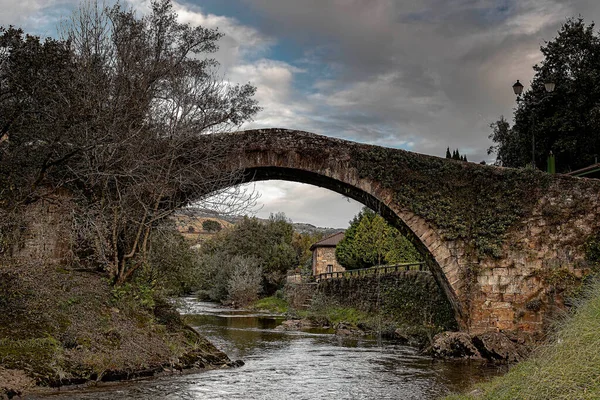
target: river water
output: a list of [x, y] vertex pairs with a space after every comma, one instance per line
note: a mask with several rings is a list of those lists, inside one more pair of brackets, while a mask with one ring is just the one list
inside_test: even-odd
[[199, 302], [190, 297], [182, 299], [181, 310], [188, 322], [234, 360], [241, 359], [246, 363], [240, 368], [214, 370], [200, 373], [165, 377], [129, 383], [101, 385], [97, 388], [66, 392], [50, 396], [50, 398], [71, 399], [264, 399], [272, 400], [287, 399], [435, 399], [450, 392], [464, 390], [473, 383], [499, 373], [498, 369], [474, 362], [458, 361], [442, 361], [419, 355], [417, 349], [371, 338], [352, 339], [339, 337], [327, 331], [285, 332], [274, 329], [283, 321], [283, 317], [228, 309], [211, 303]]

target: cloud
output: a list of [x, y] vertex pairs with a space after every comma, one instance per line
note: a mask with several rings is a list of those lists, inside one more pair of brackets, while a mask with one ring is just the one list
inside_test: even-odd
[[295, 222], [309, 223], [316, 226], [338, 228], [346, 228], [352, 217], [358, 213], [363, 206], [359, 203], [329, 190], [295, 182], [279, 181], [255, 182], [256, 188], [262, 195], [259, 201], [263, 206], [257, 213], [257, 217], [266, 218], [272, 213], [285, 212], [286, 216]]
[[73, 0], [25, 0], [21, 1], [13, 0], [0, 0], [0, 26], [6, 26], [11, 25], [24, 28], [27, 32], [41, 35], [42, 36], [52, 36], [56, 35], [56, 25], [60, 19], [70, 15], [72, 7], [79, 1]]
[[284, 2], [273, 0], [245, 0], [247, 4], [265, 16], [265, 24], [258, 27], [266, 34], [291, 41], [305, 50], [305, 58], [290, 63], [296, 65], [302, 63], [307, 69], [306, 74], [314, 74], [314, 86], [304, 89], [304, 94], [319, 116], [302, 115], [302, 120], [315, 132], [371, 143], [410, 148], [420, 152], [443, 156], [447, 146], [460, 148], [474, 160], [487, 159], [489, 124], [503, 115], [510, 116], [515, 100], [510, 87], [516, 79], [526, 82], [533, 76], [531, 66], [540, 60], [539, 45], [553, 37], [566, 17], [576, 15], [580, 2], [551, 0], [473, 0], [377, 1], [308, 0], [301, 2]]

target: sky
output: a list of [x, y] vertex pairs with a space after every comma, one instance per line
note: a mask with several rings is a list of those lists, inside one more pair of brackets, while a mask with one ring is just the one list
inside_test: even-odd
[[[251, 122], [245, 124], [242, 129], [273, 127], [296, 129], [359, 142], [403, 149], [443, 157], [447, 147], [456, 148], [472, 162], [493, 162], [494, 156], [488, 155], [490, 124], [503, 115], [511, 122], [515, 98], [511, 86], [518, 79], [527, 86], [533, 76], [532, 66], [541, 60], [540, 45], [553, 38], [567, 18], [581, 16], [589, 23], [600, 20], [600, 1], [593, 0], [220, 0], [179, 0], [174, 3], [181, 22], [218, 29], [225, 35], [216, 54], [222, 76], [233, 83], [251, 83], [257, 87], [256, 97], [263, 109]], [[255, 189], [262, 194], [255, 214], [262, 217], [282, 211], [295, 222], [305, 222], [320, 226], [344, 227], [362, 205], [327, 190], [290, 182], [256, 182]], [[55, 36], [57, 21], [70, 15], [77, 2], [73, 0], [0, 0], [0, 25], [16, 25], [43, 36]], [[147, 0], [125, 0], [140, 13], [148, 12]]]

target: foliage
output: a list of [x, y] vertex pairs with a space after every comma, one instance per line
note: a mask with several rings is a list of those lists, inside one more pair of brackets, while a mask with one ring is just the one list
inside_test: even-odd
[[[470, 250], [480, 257], [500, 257], [502, 253], [502, 245], [506, 232], [533, 209], [537, 201], [549, 184], [551, 177], [546, 173], [523, 169], [498, 169], [494, 167], [484, 167], [470, 163], [449, 162], [442, 158], [430, 157], [404, 151], [371, 147], [369, 150], [353, 151], [351, 161], [358, 170], [360, 177], [373, 179], [393, 191], [395, 200], [400, 207], [405, 207], [437, 228], [443, 238], [447, 240], [463, 240]], [[399, 225], [395, 227], [408, 237], [411, 233], [406, 227]]]
[[[546, 158], [551, 150], [556, 157], [556, 172], [565, 172], [582, 168], [594, 163], [596, 157], [600, 155], [600, 137], [597, 133], [600, 129], [600, 76], [597, 72], [600, 67], [600, 36], [594, 29], [594, 24], [586, 25], [581, 17], [567, 20], [560, 29], [557, 37], [541, 46], [541, 51], [544, 57], [543, 61], [533, 67], [535, 74], [530, 89], [521, 97], [514, 114], [515, 123], [512, 129], [503, 117], [491, 125], [492, 131], [490, 138], [497, 144], [488, 151], [497, 153], [497, 163], [510, 167], [523, 167], [532, 162], [532, 138], [535, 137], [535, 163], [537, 168], [546, 170]], [[554, 93], [546, 93], [544, 85], [549, 80], [556, 84]]]
[[219, 232], [222, 228], [221, 224], [217, 221], [215, 220], [207, 219], [202, 222], [202, 228], [204, 231], [211, 232]]
[[452, 154], [450, 153], [449, 146], [446, 151], [446, 155], [445, 158], [450, 159], [452, 159], [462, 161], [467, 161], [467, 159], [466, 155], [460, 155], [459, 150], [457, 149], [452, 152]]
[[447, 399], [492, 399], [496, 400], [511, 399], [600, 399], [600, 383], [597, 378], [600, 370], [600, 359], [597, 351], [600, 340], [600, 283], [596, 282], [590, 288], [586, 298], [577, 308], [574, 313], [561, 322], [551, 341], [545, 346], [541, 347], [533, 357], [513, 367], [506, 375], [479, 386], [477, 395], [451, 396]]
[[199, 261], [197, 252], [192, 249], [172, 223], [162, 222], [151, 236], [147, 263], [141, 267], [136, 275], [136, 279], [142, 279], [155, 288], [160, 293], [167, 296], [189, 294], [197, 288], [199, 279], [198, 273]]
[[593, 265], [600, 267], [600, 233], [596, 233], [598, 234], [593, 235], [586, 241], [585, 245], [585, 254], [586, 260]]
[[155, 303], [155, 296], [154, 287], [146, 282], [145, 281], [135, 281], [125, 283], [121, 285], [113, 287], [112, 294], [112, 298], [114, 305], [129, 309], [128, 311], [136, 311], [140, 310], [149, 311], [153, 310]]
[[212, 134], [231, 130], [248, 120], [259, 110], [253, 97], [255, 88], [250, 85], [237, 86], [221, 81], [216, 72], [217, 62], [204, 56], [217, 51], [217, 41], [223, 36], [215, 30], [178, 23], [170, 0], [158, 0], [151, 3], [151, 12], [142, 18], [119, 4], [101, 9], [96, 2], [84, 4], [73, 18], [64, 25], [64, 39], [43, 41], [14, 28], [0, 29], [0, 207], [9, 211], [22, 204], [34, 201], [47, 193], [61, 189], [73, 196], [85, 211], [80, 215], [90, 220], [81, 226], [92, 227], [93, 241], [102, 247], [95, 252], [112, 277], [118, 284], [130, 279], [136, 270], [147, 264], [150, 235], [157, 223], [176, 209], [202, 198], [234, 181], [236, 177], [218, 167], [216, 160], [224, 150]]
[[253, 303], [251, 308], [262, 311], [266, 311], [283, 314], [287, 313], [289, 310], [289, 305], [286, 300], [280, 298], [276, 296], [269, 296], [258, 300]]
[[[203, 262], [202, 267], [204, 274], [218, 280], [229, 279], [230, 275], [225, 273], [228, 269], [223, 265], [224, 261], [233, 257], [249, 257], [257, 260], [257, 266], [262, 272], [262, 288], [265, 294], [272, 294], [283, 284], [288, 270], [295, 268], [298, 264], [298, 257], [296, 251], [292, 245], [293, 237], [293, 227], [283, 214], [271, 215], [267, 222], [262, 222], [255, 218], [245, 218], [232, 229], [204, 243], [201, 250]], [[222, 287], [220, 283], [211, 282], [211, 279], [204, 279], [204, 288], [215, 283], [218, 287]], [[220, 299], [224, 298], [222, 292], [217, 296], [210, 296]], [[219, 265], [221, 270], [216, 270]]]
[[383, 218], [366, 207], [354, 217], [345, 233], [344, 237], [336, 247], [336, 257], [339, 263], [347, 269], [367, 268], [371, 266], [407, 262], [421, 261], [421, 256], [411, 243], [395, 228], [387, 224]]
[[239, 262], [234, 264], [232, 272], [227, 284], [228, 299], [235, 307], [244, 307], [257, 300], [261, 289], [262, 270], [257, 264], [256, 260], [247, 258], [241, 258]]
[[34, 371], [38, 379], [49, 377], [57, 379], [62, 369], [60, 358], [58, 356], [61, 350], [60, 343], [55, 339], [51, 337], [20, 340], [8, 339], [0, 339], [0, 359], [4, 368], [15, 369], [21, 369], [27, 371]]
[[312, 252], [310, 248], [313, 244], [323, 239], [324, 234], [318, 232], [307, 234], [302, 234], [294, 232], [291, 244], [295, 251], [298, 259], [298, 266], [302, 275], [308, 275], [312, 274]]

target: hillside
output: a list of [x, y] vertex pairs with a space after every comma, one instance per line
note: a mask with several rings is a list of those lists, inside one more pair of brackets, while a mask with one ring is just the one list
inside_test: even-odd
[[[245, 217], [243, 216], [219, 216], [197, 211], [188, 210], [174, 214], [171, 218], [175, 221], [178, 231], [187, 239], [194, 242], [201, 242], [214, 236], [218, 231], [231, 229]], [[320, 233], [327, 236], [340, 231], [345, 231], [345, 229], [324, 227], [319, 227], [306, 223], [292, 223], [295, 232], [302, 234], [313, 234]], [[203, 229], [203, 223], [208, 220], [215, 221], [220, 224], [221, 229], [210, 232]], [[261, 218], [256, 218], [261, 221], [267, 221], [267, 219]]]

